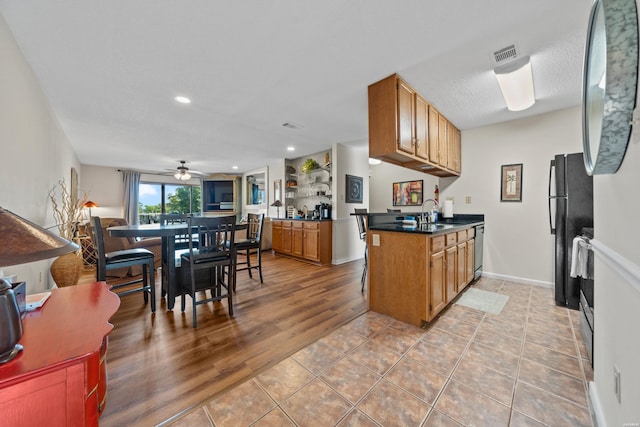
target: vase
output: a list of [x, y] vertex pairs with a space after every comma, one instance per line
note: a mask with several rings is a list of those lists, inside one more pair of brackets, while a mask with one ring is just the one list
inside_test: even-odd
[[74, 286], [78, 283], [82, 266], [82, 259], [74, 252], [66, 254], [59, 257], [51, 264], [50, 271], [52, 277], [57, 286], [60, 287]]

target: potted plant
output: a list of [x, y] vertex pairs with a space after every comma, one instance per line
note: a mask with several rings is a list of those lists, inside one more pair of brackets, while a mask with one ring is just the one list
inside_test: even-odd
[[[75, 195], [70, 192], [63, 177], [50, 191], [49, 195], [53, 208], [53, 214], [60, 236], [68, 240], [73, 241], [76, 233], [77, 226], [81, 219], [83, 205], [88, 198], [86, 194], [80, 199]], [[77, 284], [79, 279], [82, 262], [81, 251], [76, 251], [59, 257], [53, 262], [50, 268], [50, 272], [55, 282], [58, 287], [72, 286]], [[59, 189], [59, 195], [57, 195], [57, 186]]]

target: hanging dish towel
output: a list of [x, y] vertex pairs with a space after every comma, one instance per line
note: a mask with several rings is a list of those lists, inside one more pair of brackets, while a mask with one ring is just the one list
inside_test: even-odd
[[580, 277], [587, 277], [588, 273], [587, 269], [589, 252], [589, 243], [581, 236], [577, 236], [573, 239], [572, 250], [572, 254], [570, 276], [575, 278]]

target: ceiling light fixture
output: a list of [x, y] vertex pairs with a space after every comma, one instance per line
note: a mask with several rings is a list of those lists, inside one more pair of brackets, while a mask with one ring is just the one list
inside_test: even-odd
[[287, 149], [287, 151], [291, 151], [289, 152], [295, 151], [295, 147], [291, 146], [288, 146]]
[[185, 166], [186, 162], [186, 161], [182, 160], [180, 161], [180, 165], [181, 166], [177, 167], [177, 171], [174, 175], [175, 178], [179, 180], [184, 181], [191, 179], [191, 174], [189, 173], [189, 169]]
[[238, 168], [239, 167], [235, 165], [231, 167], [233, 168], [231, 169], [237, 170]]
[[497, 66], [494, 70], [499, 86], [508, 108], [511, 111], [522, 111], [532, 106], [535, 102], [535, 98], [531, 64], [529, 56], [524, 56], [509, 62], [503, 65]]
[[191, 99], [187, 98], [189, 97], [181, 96], [177, 96], [173, 99], [176, 101], [183, 104], [189, 104], [191, 103]]

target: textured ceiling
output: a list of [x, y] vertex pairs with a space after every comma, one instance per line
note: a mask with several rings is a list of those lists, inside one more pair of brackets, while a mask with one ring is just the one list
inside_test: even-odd
[[[329, 148], [334, 143], [367, 144], [367, 85], [397, 72], [462, 130], [579, 105], [581, 98], [582, 62], [590, 4], [589, 0], [442, 0], [326, 0], [322, 1], [276, 0], [213, 1], [209, 0], [81, 0], [0, 0], [0, 11], [47, 96], [82, 164], [155, 171], [176, 167], [179, 159], [187, 160], [191, 168], [207, 172], [232, 172], [231, 165], [238, 165], [238, 172], [254, 169], [281, 158], [301, 156]], [[537, 103], [531, 108], [518, 114], [507, 110], [493, 74], [491, 52], [516, 42], [522, 55], [531, 55]], [[194, 101], [185, 107], [172, 100], [178, 94], [189, 96]], [[302, 129], [283, 128], [285, 121], [300, 124]], [[297, 147], [293, 154], [286, 152], [288, 144]]]

